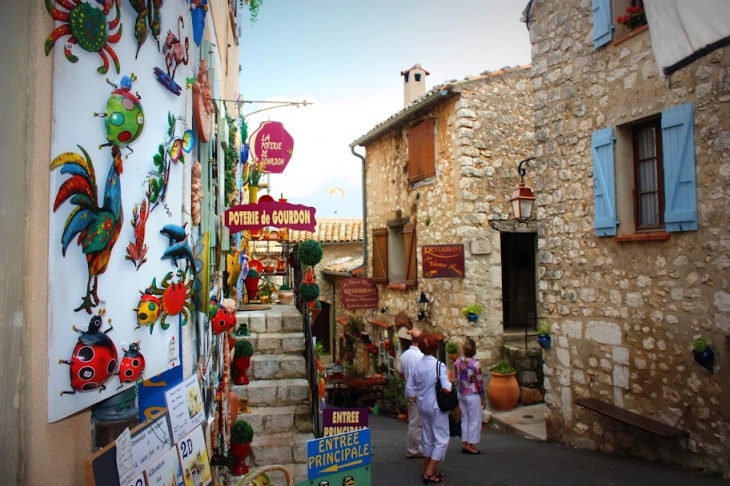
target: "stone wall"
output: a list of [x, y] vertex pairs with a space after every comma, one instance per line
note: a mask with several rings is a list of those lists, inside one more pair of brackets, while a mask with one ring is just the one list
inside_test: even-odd
[[[730, 380], [727, 338], [730, 334], [730, 293], [727, 269], [730, 265], [730, 88], [730, 49], [717, 50], [666, 78], [659, 76], [651, 49], [651, 30], [593, 49], [591, 1], [583, 0], [556, 2], [535, 0], [529, 20], [533, 55], [532, 79], [534, 94], [539, 182], [536, 190], [539, 227], [539, 312], [553, 324], [554, 347], [544, 355], [548, 438], [579, 447], [632, 454], [697, 467], [728, 469], [730, 446]], [[614, 237], [596, 237], [594, 231], [592, 132], [607, 126], [620, 126], [683, 103], [693, 103], [699, 230], [671, 234], [667, 240], [620, 242]], [[687, 440], [659, 438], [576, 406], [576, 398], [587, 395], [672, 425], [688, 413], [684, 427], [691, 434]], [[719, 362], [714, 375], [694, 363], [691, 351], [693, 340], [700, 335], [710, 340]], [[622, 223], [618, 235], [628, 233]]]
[[[442, 88], [455, 96], [445, 96], [440, 103], [415, 114], [408, 122], [367, 143], [367, 160], [366, 185], [369, 268], [368, 274], [372, 275], [373, 229], [386, 227], [388, 221], [401, 217], [415, 223], [418, 252], [418, 285], [416, 289], [402, 290], [379, 285], [380, 306], [388, 306], [391, 316], [403, 311], [416, 321], [417, 310], [416, 299], [422, 291], [434, 298], [430, 322], [413, 322], [415, 327], [433, 330], [458, 339], [468, 335], [477, 342], [478, 357], [488, 365], [497, 361], [501, 353], [502, 335], [502, 284], [499, 233], [489, 227], [488, 218], [508, 218], [510, 211], [509, 197], [519, 181], [516, 164], [533, 153], [532, 93], [528, 68], [516, 68], [489, 73]], [[409, 186], [407, 172], [408, 150], [407, 128], [431, 115], [436, 119], [436, 177]], [[465, 244], [465, 279], [437, 279], [423, 278], [421, 266], [421, 245]], [[474, 302], [480, 302], [486, 310], [476, 324], [469, 323], [461, 313], [462, 308]], [[471, 255], [470, 242], [476, 239], [486, 240], [493, 251], [484, 255]]]

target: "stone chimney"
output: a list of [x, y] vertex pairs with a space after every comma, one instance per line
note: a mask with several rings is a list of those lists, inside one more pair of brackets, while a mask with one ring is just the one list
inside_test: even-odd
[[404, 106], [407, 106], [416, 99], [425, 93], [425, 77], [430, 74], [430, 73], [422, 68], [420, 64], [416, 64], [408, 70], [401, 71], [401, 75], [404, 79]]

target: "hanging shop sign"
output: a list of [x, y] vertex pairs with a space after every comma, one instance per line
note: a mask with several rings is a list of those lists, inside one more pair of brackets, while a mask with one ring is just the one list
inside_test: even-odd
[[293, 152], [294, 143], [293, 139], [280, 122], [267, 121], [261, 123], [260, 127], [251, 135], [249, 142], [253, 158], [262, 164], [264, 168], [264, 172], [271, 173], [282, 173], [288, 164]]
[[456, 244], [452, 245], [422, 245], [422, 270], [424, 278], [464, 278], [465, 273], [464, 250], [463, 244]]
[[343, 305], [346, 310], [353, 310], [378, 308], [378, 289], [371, 278], [346, 278], [341, 280], [341, 297]]
[[300, 230], [314, 232], [316, 227], [315, 208], [302, 205], [271, 201], [244, 205], [235, 206], [225, 211], [225, 225], [232, 234], [245, 230], [253, 230], [271, 226], [279, 228], [286, 228], [292, 230]]
[[367, 408], [343, 408], [341, 409], [327, 408], [322, 411], [323, 415], [323, 436], [330, 436], [359, 430], [368, 428], [368, 421], [369, 413]]

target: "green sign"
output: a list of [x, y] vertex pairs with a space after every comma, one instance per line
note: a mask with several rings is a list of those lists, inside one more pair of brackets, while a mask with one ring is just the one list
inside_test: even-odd
[[371, 476], [370, 465], [326, 475], [317, 478], [309, 479], [298, 482], [295, 486], [371, 486]]

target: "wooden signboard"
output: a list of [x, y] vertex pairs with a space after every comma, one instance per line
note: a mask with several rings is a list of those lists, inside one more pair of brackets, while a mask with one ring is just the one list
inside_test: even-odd
[[464, 278], [465, 272], [464, 249], [463, 244], [455, 244], [451, 245], [422, 245], [422, 269], [424, 278]]
[[378, 289], [371, 278], [346, 278], [341, 280], [341, 297], [343, 305], [346, 310], [353, 310], [378, 308]]

